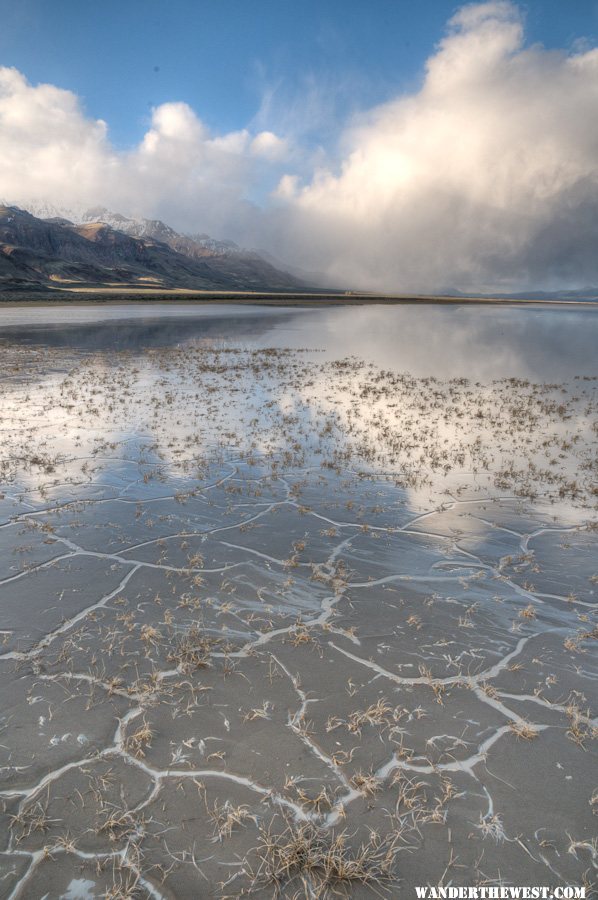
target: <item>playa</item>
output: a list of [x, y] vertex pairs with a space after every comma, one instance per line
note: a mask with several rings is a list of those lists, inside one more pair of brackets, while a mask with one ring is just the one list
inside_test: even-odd
[[598, 587], [598, 377], [594, 357], [598, 327], [594, 310], [459, 303], [287, 310], [230, 306], [194, 313], [186, 306], [36, 308], [6, 307], [1, 311], [2, 391], [0, 500], [2, 731], [0, 738], [0, 897], [326, 897], [414, 896], [415, 885], [592, 884], [598, 856], [595, 840], [596, 636], [595, 606]]

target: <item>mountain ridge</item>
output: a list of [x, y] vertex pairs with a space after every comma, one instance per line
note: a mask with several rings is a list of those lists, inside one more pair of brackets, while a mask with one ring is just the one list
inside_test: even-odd
[[132, 219], [99, 206], [83, 211], [61, 209], [45, 204], [31, 204], [39, 212], [50, 214], [42, 218], [16, 205], [0, 205], [0, 290], [56, 288], [74, 289], [84, 287], [119, 286], [169, 289], [178, 288], [201, 290], [259, 290], [290, 291], [304, 288], [305, 284], [293, 275], [278, 269], [256, 253], [243, 250], [231, 242], [221, 242], [202, 235], [193, 237], [180, 234], [160, 220]]
[[179, 232], [161, 220], [142, 217], [126, 216], [119, 212], [115, 212], [102, 205], [88, 207], [81, 205], [75, 207], [57, 206], [43, 200], [30, 200], [28, 201], [0, 201], [0, 205], [17, 207], [43, 220], [64, 220], [76, 225], [81, 225], [93, 222], [101, 222], [132, 237], [157, 239], [174, 247], [174, 242], [182, 240], [190, 241], [206, 252], [221, 254], [235, 252], [261, 256], [259, 252], [239, 247], [236, 243], [230, 240], [218, 240], [205, 233], [193, 233]]

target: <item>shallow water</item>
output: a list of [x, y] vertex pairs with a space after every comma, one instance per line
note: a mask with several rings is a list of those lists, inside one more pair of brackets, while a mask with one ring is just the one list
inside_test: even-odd
[[232, 340], [253, 347], [317, 348], [334, 359], [354, 355], [378, 365], [419, 376], [458, 377], [489, 379], [515, 376], [547, 381], [579, 375], [595, 375], [598, 340], [598, 316], [595, 308], [542, 306], [425, 305], [363, 306], [332, 308], [271, 308], [243, 305], [192, 306], [172, 304], [52, 307], [0, 307], [0, 336], [14, 341], [94, 349], [135, 348], [176, 345], [194, 339]]
[[[592, 834], [596, 680], [597, 503], [598, 313], [584, 309], [496, 307], [361, 307], [306, 309], [113, 307], [0, 310], [2, 479], [0, 505], [2, 721], [0, 775], [5, 840], [0, 855], [0, 897], [115, 897], [273, 896], [267, 865], [259, 862], [265, 828], [275, 834], [309, 821], [329, 836], [347, 828], [355, 854], [372, 829], [394, 843], [391, 895], [427, 883], [582, 884], [598, 860]], [[307, 877], [306, 896], [314, 896], [322, 877], [317, 868]], [[299, 871], [281, 896], [304, 895]], [[352, 896], [372, 896], [362, 884], [347, 887]]]

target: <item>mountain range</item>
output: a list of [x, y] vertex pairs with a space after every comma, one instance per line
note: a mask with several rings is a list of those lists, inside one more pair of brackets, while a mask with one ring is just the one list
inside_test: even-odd
[[162, 289], [184, 288], [194, 290], [274, 291], [278, 292], [304, 290], [306, 286], [299, 278], [278, 268], [255, 252], [242, 249], [232, 242], [215, 240], [204, 234], [182, 235], [160, 220], [129, 218], [101, 207], [84, 210], [59, 209], [41, 201], [18, 205], [0, 202], [0, 291], [74, 290], [83, 288]]
[[[128, 217], [100, 206], [87, 209], [60, 208], [46, 202], [7, 203], [0, 200], [0, 295], [51, 292], [55, 295], [69, 291], [133, 291], [148, 294], [165, 290], [182, 289], [190, 291], [312, 293], [315, 285], [326, 283], [326, 276], [285, 266], [265, 251], [246, 250], [231, 241], [213, 239], [208, 234], [181, 234], [161, 220]], [[446, 298], [492, 297], [496, 299], [598, 301], [598, 288], [589, 286], [582, 289], [509, 293], [466, 293], [448, 287], [439, 293]]]

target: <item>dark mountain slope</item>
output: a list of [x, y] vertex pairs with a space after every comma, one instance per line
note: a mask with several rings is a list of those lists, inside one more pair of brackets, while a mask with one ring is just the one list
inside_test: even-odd
[[63, 219], [42, 220], [16, 207], [0, 206], [0, 289], [13, 290], [20, 287], [125, 286], [205, 290], [293, 290], [302, 285], [291, 276], [281, 272], [256, 256], [254, 263], [250, 254], [198, 253], [192, 257], [149, 235], [134, 237], [101, 222], [91, 222], [75, 225]]

